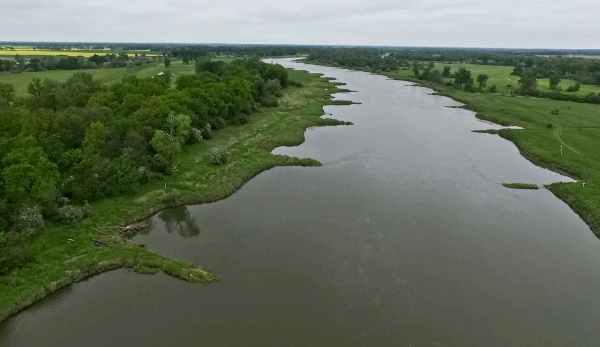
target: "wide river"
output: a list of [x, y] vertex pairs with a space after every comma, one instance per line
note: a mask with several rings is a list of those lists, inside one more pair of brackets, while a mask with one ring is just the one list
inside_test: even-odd
[[336, 97], [363, 103], [359, 105], [326, 107], [325, 113], [356, 125], [310, 129], [302, 146], [276, 149], [274, 153], [316, 158], [325, 165], [318, 168], [277, 168], [261, 174], [228, 199], [212, 204], [175, 208], [153, 216], [151, 231], [134, 239], [173, 258], [191, 261], [215, 272], [222, 280], [206, 287], [187, 283], [164, 275], [146, 276], [123, 270], [109, 272], [61, 290], [0, 325], [0, 346], [22, 347], [69, 346], [153, 347], [178, 346], [531, 346], [600, 346], [600, 242], [578, 216], [547, 190], [522, 191], [503, 188], [502, 182], [523, 182], [543, 184], [570, 179], [538, 167], [521, 157], [514, 145], [494, 135], [475, 133], [471, 130], [499, 128], [476, 120], [471, 111], [446, 107], [459, 105], [447, 97], [428, 95], [433, 91], [368, 73], [294, 63], [290, 59], [276, 61], [286, 66], [318, 72], [336, 78], [358, 93], [340, 94]]

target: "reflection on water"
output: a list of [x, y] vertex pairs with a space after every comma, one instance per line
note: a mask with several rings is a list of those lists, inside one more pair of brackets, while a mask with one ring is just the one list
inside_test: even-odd
[[[193, 216], [192, 217], [187, 206], [182, 206], [169, 209], [163, 211], [158, 214], [158, 218], [164, 223], [165, 230], [170, 234], [176, 231], [182, 238], [190, 238], [198, 236], [200, 233], [200, 228]], [[150, 228], [144, 230], [139, 234], [146, 235], [155, 227], [155, 219], [150, 219]]]

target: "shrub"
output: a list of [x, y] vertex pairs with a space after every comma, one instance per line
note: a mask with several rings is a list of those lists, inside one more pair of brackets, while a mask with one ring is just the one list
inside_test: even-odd
[[552, 115], [559, 115], [559, 110], [557, 109], [553, 110], [551, 112]]
[[160, 202], [168, 206], [176, 206], [179, 202], [181, 198], [181, 194], [179, 190], [175, 189], [163, 195], [159, 198]]
[[578, 82], [574, 85], [572, 85], [568, 87], [566, 91], [569, 92], [576, 92], [580, 90], [580, 88], [581, 84]]
[[44, 219], [41, 213], [41, 209], [38, 205], [33, 207], [24, 207], [20, 210], [19, 215], [17, 219], [16, 225], [18, 230], [22, 232], [26, 233], [30, 235], [34, 235], [45, 227]]
[[66, 205], [59, 208], [59, 216], [62, 221], [66, 224], [72, 224], [76, 223], [80, 221], [91, 214], [91, 207], [86, 201], [86, 205], [80, 206]]
[[212, 138], [212, 128], [210, 124], [208, 123], [207, 123], [204, 128], [200, 129], [201, 131], [201, 135], [203, 139], [207, 139], [207, 140]]
[[553, 124], [550, 123], [545, 126], [549, 129], [553, 128]]
[[219, 148], [220, 147], [212, 149], [211, 154], [211, 163], [215, 165], [222, 165], [227, 163], [228, 161], [228, 154], [226, 150], [227, 149]]
[[31, 251], [25, 247], [25, 240], [23, 236], [15, 233], [6, 233], [0, 232], [0, 275], [6, 274], [12, 271], [13, 269], [21, 267], [33, 259]]
[[190, 137], [193, 141], [198, 142], [199, 142], [203, 141], [202, 130], [200, 130], [196, 128], [192, 128], [191, 130], [191, 134], [192, 136]]
[[497, 87], [494, 83], [493, 85], [488, 88], [490, 89], [488, 89], [490, 93], [497, 93]]

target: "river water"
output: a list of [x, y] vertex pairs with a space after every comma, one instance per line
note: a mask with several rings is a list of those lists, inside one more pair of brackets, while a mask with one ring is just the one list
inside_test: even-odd
[[326, 113], [356, 125], [307, 130], [306, 142], [299, 147], [275, 149], [276, 153], [316, 158], [325, 165], [319, 168], [277, 168], [261, 174], [231, 197], [218, 203], [169, 209], [152, 218], [152, 230], [135, 238], [154, 250], [179, 259], [191, 261], [215, 272], [222, 280], [207, 287], [182, 282], [162, 274], [144, 277], [123, 269], [103, 274], [55, 293], [0, 326], [0, 346], [345, 346], [600, 346], [600, 243], [573, 211], [546, 190], [530, 191], [511, 190], [500, 186], [504, 182], [548, 183], [571, 180], [535, 166], [520, 156], [514, 145], [494, 135], [475, 133], [471, 130], [498, 128], [478, 121], [470, 111], [445, 107], [459, 105], [446, 97], [428, 95], [433, 91], [368, 73], [293, 63], [290, 59], [278, 61], [286, 66], [320, 72], [344, 82], [357, 93], [337, 94], [338, 98], [356, 101], [361, 105], [325, 107]]

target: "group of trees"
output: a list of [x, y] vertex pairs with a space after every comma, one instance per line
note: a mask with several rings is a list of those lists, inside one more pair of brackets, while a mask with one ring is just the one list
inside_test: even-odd
[[290, 83], [287, 72], [282, 66], [265, 64], [255, 57], [245, 60], [237, 60], [229, 64], [207, 60], [198, 60], [195, 75], [181, 77], [171, 86], [171, 75], [167, 72], [151, 78], [124, 77], [121, 82], [108, 86], [101, 85], [87, 72], [77, 72], [65, 82], [35, 79], [28, 85], [28, 96], [0, 102], [0, 255], [0, 273], [24, 261], [15, 250], [48, 223], [69, 223], [79, 220], [89, 213], [89, 202], [102, 198], [135, 191], [139, 184], [176, 171], [182, 146], [211, 138], [211, 131], [228, 125], [245, 123], [249, 114], [262, 106], [275, 106], [282, 89]]
[[35, 58], [27, 59], [20, 55], [15, 55], [13, 59], [0, 59], [0, 72], [4, 71], [13, 73], [30, 72], [35, 72], [51, 70], [72, 70], [93, 69], [101, 67], [110, 67], [114, 68], [139, 66], [145, 63], [155, 62], [156, 58], [146, 56], [145, 54], [130, 56], [124, 53], [114, 54], [110, 53], [102, 56], [95, 54], [88, 58], [81, 57], [49, 56], [41, 58]]

